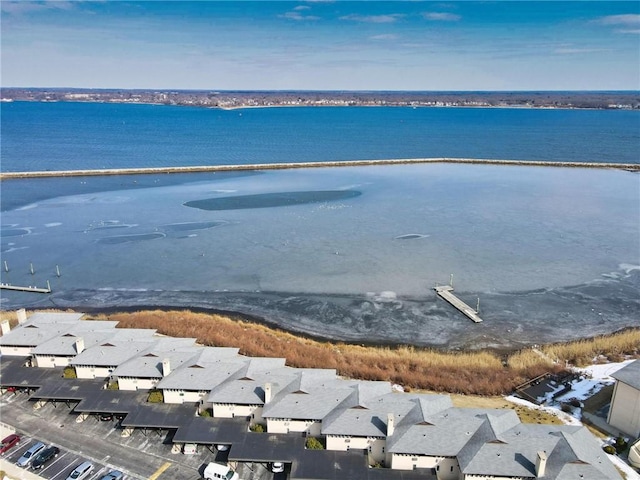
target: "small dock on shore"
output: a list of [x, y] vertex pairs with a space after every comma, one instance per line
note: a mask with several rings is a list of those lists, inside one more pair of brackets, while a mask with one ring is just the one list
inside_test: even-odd
[[478, 315], [479, 311], [478, 309], [475, 310], [453, 294], [454, 289], [452, 285], [439, 286], [435, 285], [434, 289], [438, 295], [470, 319], [475, 323], [479, 323], [483, 321]]
[[38, 293], [51, 293], [51, 288], [49, 283], [47, 280], [47, 287], [45, 288], [33, 286], [21, 286], [13, 285], [6, 283], [0, 283], [0, 289], [29, 292]]

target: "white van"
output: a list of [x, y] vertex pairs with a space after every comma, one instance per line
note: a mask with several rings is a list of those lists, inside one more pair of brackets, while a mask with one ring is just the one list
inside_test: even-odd
[[198, 453], [197, 452], [197, 445], [193, 443], [188, 443], [183, 445], [182, 449], [182, 453], [186, 455], [190, 455]]
[[228, 465], [224, 465], [212, 462], [208, 464], [204, 471], [204, 476], [205, 480], [239, 480], [238, 474], [231, 469]]

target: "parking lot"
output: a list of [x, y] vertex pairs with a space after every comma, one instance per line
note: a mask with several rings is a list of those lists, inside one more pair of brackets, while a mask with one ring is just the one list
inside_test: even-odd
[[[40, 408], [34, 409], [35, 402], [29, 400], [26, 392], [5, 392], [0, 398], [3, 422], [14, 427], [21, 438], [20, 443], [1, 457], [9, 463], [14, 463], [30, 446], [39, 441], [48, 445], [52, 444], [60, 448], [60, 454], [35, 473], [46, 479], [65, 480], [74, 468], [84, 461], [91, 461], [95, 467], [86, 480], [97, 480], [113, 469], [123, 471], [127, 480], [152, 478], [193, 480], [200, 479], [205, 466], [212, 461], [225, 462], [228, 452], [217, 452], [214, 447], [198, 446], [196, 454], [186, 455], [176, 452], [171, 440], [173, 432], [164, 430], [135, 430], [129, 437], [123, 437], [118, 418], [102, 422], [98, 415], [89, 415], [81, 422], [78, 415], [72, 411], [73, 404], [49, 402]], [[287, 473], [271, 473], [267, 464], [252, 463], [248, 464], [238, 464], [236, 469], [242, 480], [286, 480]]]

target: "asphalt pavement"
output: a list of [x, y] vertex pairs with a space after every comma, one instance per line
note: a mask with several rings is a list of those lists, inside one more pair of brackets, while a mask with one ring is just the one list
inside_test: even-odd
[[[81, 417], [71, 411], [72, 406], [64, 403], [48, 403], [40, 409], [34, 409], [35, 402], [29, 401], [26, 393], [14, 393], [8, 392], [0, 396], [0, 407], [2, 422], [15, 428], [22, 437], [21, 443], [13, 450], [6, 453], [3, 460], [13, 464], [20, 454], [36, 441], [55, 445], [61, 448], [60, 456], [40, 473], [43, 479], [64, 480], [75, 466], [85, 460], [93, 462], [96, 468], [88, 480], [97, 480], [111, 469], [117, 469], [125, 472], [127, 480], [139, 479], [162, 480], [168, 479], [199, 480], [207, 462], [214, 461], [217, 453], [201, 445], [194, 455], [185, 455], [181, 453], [172, 453], [171, 432], [144, 431], [137, 429], [130, 437], [121, 437], [122, 429], [118, 427], [117, 421], [101, 421], [95, 416], [90, 416], [81, 422], [76, 421]], [[238, 464], [237, 471], [242, 480], [270, 480], [275, 477], [264, 464]]]

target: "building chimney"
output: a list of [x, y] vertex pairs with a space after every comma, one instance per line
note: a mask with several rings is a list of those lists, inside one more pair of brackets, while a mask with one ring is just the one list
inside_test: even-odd
[[545, 474], [547, 460], [547, 456], [546, 452], [542, 451], [538, 451], [537, 453], [536, 470], [536, 477], [540, 478], [544, 476]]
[[75, 345], [76, 353], [79, 354], [83, 352], [85, 348], [84, 340], [83, 337], [77, 337], [75, 343]]
[[3, 320], [0, 325], [1, 331], [3, 336], [9, 333], [11, 329], [10, 325], [9, 320]]
[[393, 435], [395, 427], [395, 420], [394, 413], [388, 413], [387, 416], [387, 437], [389, 437]]
[[267, 382], [264, 386], [264, 403], [265, 405], [271, 401], [272, 397], [272, 384]]
[[169, 375], [171, 371], [170, 360], [169, 358], [165, 358], [162, 362], [162, 373], [163, 377], [165, 377]]
[[23, 324], [27, 319], [26, 311], [23, 307], [16, 312], [19, 324]]

